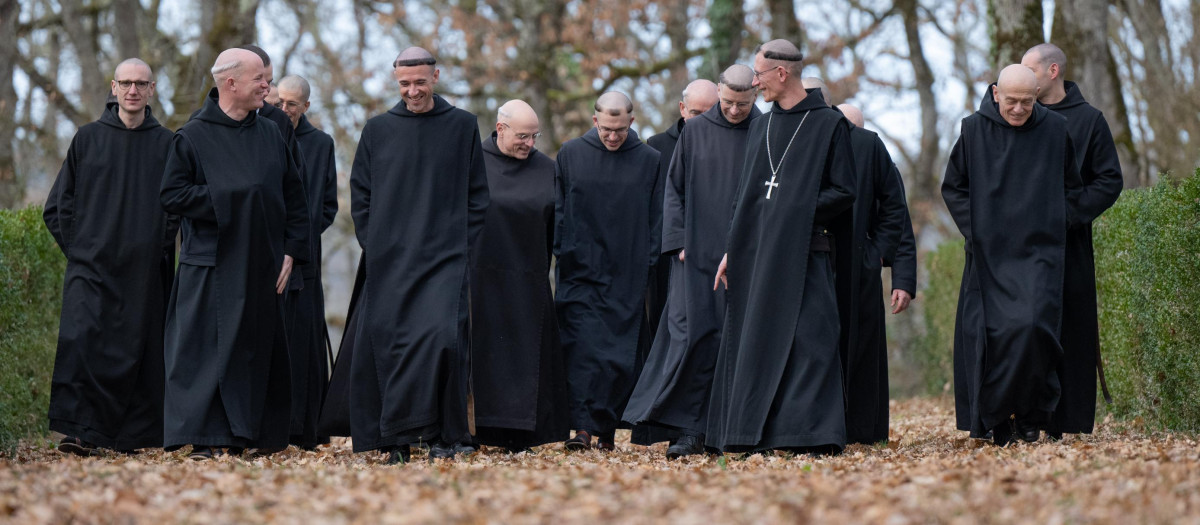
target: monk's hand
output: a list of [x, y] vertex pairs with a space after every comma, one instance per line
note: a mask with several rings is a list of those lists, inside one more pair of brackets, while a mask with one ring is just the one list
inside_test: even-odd
[[727, 254], [723, 256], [723, 257], [719, 265], [714, 282], [714, 291], [718, 290], [718, 285], [723, 284], [727, 290], [728, 288], [726, 275], [727, 265]]
[[289, 255], [285, 255], [279, 276], [278, 275], [276, 286], [277, 294], [283, 294], [289, 281], [289, 278], [293, 268], [293, 258]]
[[898, 289], [894, 289], [892, 294], [891, 301], [892, 313], [897, 314], [902, 312], [907, 309], [912, 299], [910, 294], [906, 291]]
[[685, 250], [681, 249], [678, 258], [680, 262], [685, 262]]

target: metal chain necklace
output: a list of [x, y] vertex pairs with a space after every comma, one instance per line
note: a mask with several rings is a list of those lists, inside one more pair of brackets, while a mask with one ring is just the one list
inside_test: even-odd
[[772, 157], [770, 144], [771, 128], [771, 124], [774, 112], [769, 115], [766, 133], [766, 138], [768, 158], [773, 180], [775, 176], [782, 167], [785, 158], [798, 132], [805, 122], [811, 110], [805, 111], [805, 113], [787, 145], [780, 159], [778, 167], [775, 165]]

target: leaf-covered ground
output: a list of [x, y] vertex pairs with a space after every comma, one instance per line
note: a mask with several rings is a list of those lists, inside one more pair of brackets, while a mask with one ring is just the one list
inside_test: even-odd
[[628, 432], [619, 435], [617, 453], [566, 453], [559, 444], [516, 456], [488, 448], [464, 460], [429, 462], [421, 452], [406, 466], [387, 466], [378, 454], [352, 454], [344, 441], [311, 453], [291, 450], [266, 459], [223, 458], [193, 463], [181, 453], [148, 453], [130, 457], [75, 458], [60, 455], [47, 443], [31, 444], [0, 460], [0, 520], [20, 523], [113, 522], [231, 523], [236, 522], [339, 523], [487, 523], [572, 522], [780, 523], [801, 521], [905, 524], [924, 522], [1121, 523], [1200, 522], [1200, 450], [1194, 437], [1140, 432], [1134, 424], [1101, 423], [1092, 436], [1070, 436], [1058, 443], [1021, 444], [1002, 449], [969, 439], [953, 429], [953, 412], [948, 400], [916, 399], [893, 404], [892, 438], [888, 446], [853, 446], [837, 457], [777, 456], [698, 458], [675, 462], [663, 460], [664, 444], [649, 449], [628, 444]]

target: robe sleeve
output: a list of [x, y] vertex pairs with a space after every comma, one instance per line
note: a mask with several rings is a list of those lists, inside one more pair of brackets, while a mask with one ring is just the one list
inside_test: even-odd
[[658, 170], [659, 161], [658, 157], [659, 153], [655, 152], [656, 157], [654, 175], [654, 183], [649, 204], [649, 212], [648, 239], [649, 245], [647, 265], [651, 267], [656, 265], [660, 257], [662, 241], [663, 215], [663, 198], [666, 174], [664, 170]]
[[910, 296], [916, 297], [917, 281], [917, 267], [915, 237], [912, 226], [911, 219], [906, 208], [900, 237], [894, 260], [891, 265], [892, 289], [895, 290], [899, 289], [908, 292]]
[[468, 246], [474, 246], [476, 240], [483, 229], [490, 200], [486, 170], [479, 132], [475, 128], [471, 142], [472, 148], [470, 153], [471, 159], [470, 166], [467, 207], [468, 217]]
[[943, 199], [952, 217], [966, 241], [968, 251], [972, 240], [969, 191], [969, 175], [966, 168], [965, 155], [963, 143], [966, 135], [960, 135], [952, 149], [941, 189]]
[[356, 236], [361, 247], [365, 250], [368, 237], [368, 232], [371, 197], [371, 169], [369, 139], [372, 128], [365, 128], [362, 132], [353, 162], [350, 180], [351, 196], [351, 214], [355, 229]]
[[337, 195], [337, 177], [334, 152], [334, 146], [331, 139], [327, 146], [327, 153], [321, 158], [328, 159], [327, 166], [323, 177], [324, 183], [322, 214], [322, 222], [319, 226], [318, 232], [322, 233], [333, 224], [339, 207]]
[[883, 261], [885, 266], [890, 266], [895, 257], [900, 240], [904, 221], [908, 220], [902, 178], [898, 170], [887, 154], [882, 143], [878, 143], [879, 153], [878, 158], [882, 160], [880, 169], [873, 170], [876, 203], [873, 203], [877, 214], [873, 230], [869, 233], [877, 253]]
[[822, 180], [818, 192], [813, 225], [825, 224], [854, 205], [856, 173], [847, 122], [843, 118], [835, 126], [822, 176]]
[[206, 182], [198, 171], [198, 164], [190, 142], [184, 133], [178, 133], [173, 136], [164, 171], [160, 193], [160, 199], [164, 208], [167, 212], [191, 219], [217, 222], [216, 212]]
[[1123, 188], [1123, 177], [1119, 160], [1109, 126], [1102, 115], [1095, 122], [1084, 161], [1089, 165], [1078, 167], [1080, 171], [1090, 170], [1093, 176], [1092, 180], [1083, 186], [1078, 199], [1076, 212], [1080, 223], [1089, 223], [1093, 221], [1114, 204], [1119, 197]]
[[300, 175], [300, 167], [295, 163], [293, 158], [289, 156], [286, 162], [287, 170], [283, 178], [282, 187], [287, 216], [284, 243], [284, 253], [291, 256], [296, 264], [307, 264], [312, 257], [309, 247], [309, 236], [310, 230], [308, 208], [303, 181]]
[[76, 137], [72, 141], [59, 173], [48, 195], [43, 212], [43, 219], [48, 229], [64, 254], [68, 255], [74, 223], [74, 202], [76, 163]]
[[1066, 195], [1066, 216], [1068, 229], [1088, 224], [1090, 220], [1085, 213], [1081, 211], [1081, 203], [1085, 199], [1086, 191], [1081, 179], [1077, 162], [1073, 153], [1074, 149], [1073, 143], [1068, 134], [1066, 141], [1066, 146], [1064, 174], [1064, 187]]
[[676, 147], [674, 151], [664, 178], [662, 239], [661, 253], [665, 254], [676, 253], [684, 248], [685, 212], [686, 201], [685, 184], [685, 176], [686, 168], [684, 158], [681, 152], [684, 148]]

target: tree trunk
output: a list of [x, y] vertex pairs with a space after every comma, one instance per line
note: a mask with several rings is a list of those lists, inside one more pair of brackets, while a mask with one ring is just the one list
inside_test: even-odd
[[745, 14], [743, 4], [740, 0], [713, 0], [707, 14], [711, 32], [710, 40], [711, 44], [708, 61], [711, 67], [712, 78], [717, 78], [719, 74], [738, 60], [743, 44], [743, 38]]
[[18, 179], [15, 167], [14, 142], [15, 138], [17, 95], [13, 82], [13, 74], [16, 68], [18, 52], [16, 34], [18, 14], [20, 10], [18, 0], [0, 0], [0, 34], [6, 35], [0, 38], [0, 208], [14, 208], [21, 202], [24, 192], [23, 184]]
[[1088, 102], [1103, 112], [1110, 126], [1117, 148], [1126, 187], [1138, 187], [1143, 176], [1140, 172], [1139, 158], [1130, 129], [1127, 109], [1123, 98], [1115, 60], [1108, 44], [1109, 26], [1109, 0], [1078, 0], [1071, 2], [1056, 2], [1055, 7], [1052, 41], [1063, 50], [1068, 58], [1065, 70], [1066, 77], [1077, 83]]
[[1041, 0], [988, 0], [987, 5], [992, 44], [990, 57], [997, 74], [1005, 66], [1019, 62], [1026, 50], [1044, 41], [1044, 18]]
[[931, 203], [940, 202], [939, 196], [941, 176], [937, 169], [939, 149], [938, 110], [934, 90], [934, 75], [925, 55], [919, 31], [920, 17], [916, 0], [897, 0], [894, 5], [900, 14], [904, 25], [909, 61], [913, 67], [915, 89], [918, 95], [920, 105], [921, 129], [919, 153], [909, 170], [911, 191], [908, 199], [915, 205], [909, 210], [914, 225], [914, 233], [919, 237], [924, 227], [935, 219]]
[[770, 39], [785, 39], [796, 45], [807, 56], [809, 52], [805, 34], [796, 15], [793, 0], [765, 0], [771, 17], [770, 26]]
[[164, 124], [171, 129], [178, 129], [187, 121], [193, 111], [201, 107], [213, 82], [210, 70], [220, 52], [226, 49], [256, 42], [256, 14], [259, 4], [259, 0], [204, 0], [199, 8], [201, 13], [201, 37], [198, 48], [192, 57], [180, 60], [172, 78], [176, 79], [172, 101], [175, 113]]

